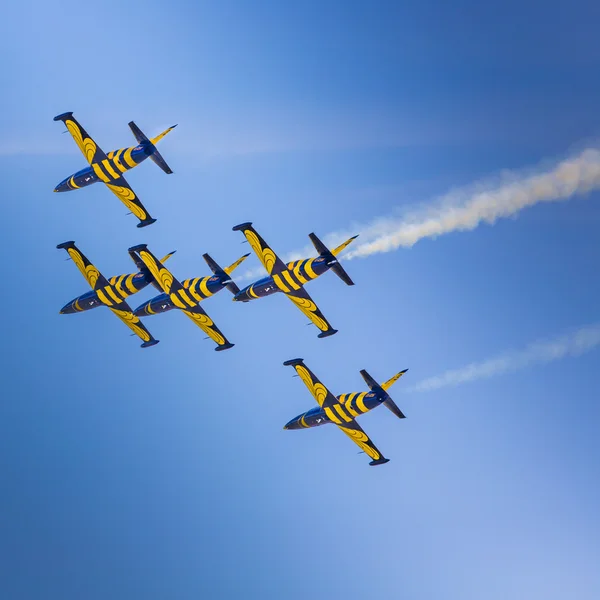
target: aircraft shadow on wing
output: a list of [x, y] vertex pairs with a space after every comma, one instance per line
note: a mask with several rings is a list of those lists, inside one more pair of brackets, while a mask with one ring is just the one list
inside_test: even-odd
[[137, 227], [144, 227], [155, 222], [128, 183], [123, 174], [149, 158], [167, 174], [171, 175], [172, 171], [156, 148], [156, 144], [172, 130], [176, 125], [172, 126], [154, 138], [148, 139], [133, 121], [128, 124], [139, 145], [112, 151], [107, 154], [103, 151], [74, 117], [72, 112], [67, 112], [56, 116], [54, 120], [63, 122], [79, 148], [90, 165], [66, 178], [55, 187], [54, 192], [64, 192], [79, 189], [101, 181], [139, 220]]
[[287, 423], [283, 428], [287, 430], [310, 428], [330, 423], [334, 423], [341, 430], [365, 453], [372, 459], [369, 465], [374, 466], [389, 462], [375, 445], [356, 421], [356, 417], [369, 411], [383, 404], [400, 419], [406, 417], [386, 392], [408, 369], [401, 371], [385, 382], [380, 385], [364, 370], [359, 371], [370, 389], [370, 392], [350, 393], [342, 394], [338, 397], [334, 396], [305, 364], [302, 358], [285, 361], [284, 366], [293, 366], [300, 378], [312, 394], [319, 406], [299, 415]]
[[212, 276], [189, 279], [179, 282], [173, 275], [148, 249], [146, 243], [129, 248], [129, 253], [134, 253], [145, 266], [163, 293], [140, 305], [134, 312], [135, 317], [149, 316], [175, 309], [179, 309], [199, 327], [217, 344], [215, 350], [220, 351], [231, 348], [234, 344], [229, 342], [213, 321], [198, 304], [225, 288], [234, 294], [239, 293], [239, 289], [231, 278], [231, 274], [250, 254], [244, 255], [227, 268], [223, 269], [206, 253], [203, 257], [213, 272]]
[[233, 227], [234, 231], [242, 231], [251, 247], [267, 271], [269, 275], [247, 286], [234, 296], [235, 301], [244, 302], [268, 296], [277, 292], [281, 292], [295, 304], [321, 331], [318, 335], [319, 339], [330, 336], [338, 332], [330, 324], [304, 288], [306, 283], [331, 270], [348, 285], [355, 285], [336, 257], [358, 236], [353, 236], [339, 246], [330, 251], [313, 232], [308, 235], [318, 253], [318, 257], [294, 261], [286, 264], [279, 258], [252, 226], [252, 223], [248, 222]]

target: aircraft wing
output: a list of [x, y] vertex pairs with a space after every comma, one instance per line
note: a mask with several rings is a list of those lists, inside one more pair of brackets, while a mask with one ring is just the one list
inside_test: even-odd
[[184, 314], [194, 322], [199, 327], [205, 332], [207, 336], [217, 343], [215, 350], [219, 351], [231, 348], [234, 344], [230, 343], [212, 320], [202, 308], [198, 304], [193, 308], [183, 309]]
[[143, 341], [142, 347], [146, 347], [157, 344], [158, 340], [154, 339], [153, 337], [138, 317], [134, 315], [128, 304], [124, 301], [116, 305], [109, 307], [112, 312], [136, 335]]
[[142, 347], [147, 347], [159, 343], [152, 336], [140, 320], [133, 313], [131, 309], [124, 299], [129, 294], [124, 291], [122, 295], [117, 287], [111, 285], [108, 281], [80, 250], [76, 247], [73, 241], [58, 244], [57, 248], [66, 250], [69, 255], [93, 290], [97, 293], [99, 299], [106, 306], [138, 336], [143, 342]]
[[180, 309], [214, 341], [218, 344], [216, 350], [224, 350], [234, 346], [226, 338], [206, 313], [190, 295], [183, 286], [170, 272], [147, 248], [144, 243], [129, 249], [130, 252], [137, 252], [139, 256], [151, 273], [163, 292], [169, 295], [170, 299], [176, 307]]
[[315, 399], [321, 408], [323, 408], [326, 412], [334, 406], [340, 404], [336, 397], [332, 394], [318, 378], [305, 364], [302, 359], [293, 359], [284, 362], [284, 366], [293, 366], [298, 375]]
[[373, 460], [369, 464], [373, 466], [386, 463], [390, 460], [385, 458], [356, 421], [356, 419], [342, 424], [336, 424], [340, 430], [341, 430]]
[[297, 308], [301, 311], [322, 331], [317, 337], [327, 337], [338, 332], [332, 327], [310, 296], [302, 286], [298, 289], [283, 293], [297, 306]]
[[73, 112], [67, 112], [54, 117], [54, 121], [62, 121], [73, 138], [75, 142], [90, 165], [101, 162], [109, 157], [103, 151], [73, 116]]
[[234, 231], [242, 231], [251, 247], [269, 274], [270, 275], [275, 275], [279, 274], [287, 269], [286, 265], [282, 261], [268, 245], [265, 241], [256, 231], [249, 222], [238, 225], [233, 228]]
[[143, 227], [154, 223], [156, 219], [152, 218], [126, 180], [122, 175], [115, 179], [109, 179], [105, 174], [100, 171], [102, 175], [101, 179], [112, 193], [140, 220], [138, 227]]

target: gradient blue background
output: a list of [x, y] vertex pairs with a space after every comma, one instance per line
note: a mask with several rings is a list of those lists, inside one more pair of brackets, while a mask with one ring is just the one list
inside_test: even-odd
[[[237, 347], [220, 354], [190, 322], [175, 311], [145, 322], [161, 343], [146, 352], [104, 308], [76, 316], [58, 316], [60, 306], [88, 287], [55, 244], [73, 238], [107, 277], [132, 270], [126, 248], [145, 241], [157, 255], [178, 249], [169, 265], [180, 278], [204, 275], [203, 251], [227, 265], [249, 248], [231, 226], [250, 219], [279, 254], [305, 246], [310, 230], [322, 235], [422, 201], [506, 168], [530, 167], [547, 158], [560, 158], [598, 138], [599, 79], [598, 6], [591, 2], [475, 2], [297, 2], [107, 2], [99, 3], [22, 1], [5, 8], [0, 31], [3, 92], [0, 98], [0, 175], [2, 179], [2, 400], [0, 404], [0, 595], [10, 600], [251, 598], [320, 599], [594, 599], [600, 596], [598, 351], [494, 379], [428, 393], [405, 393], [410, 383], [598, 320], [600, 194], [525, 210], [518, 218], [420, 243], [415, 248], [345, 263], [357, 285], [351, 289], [329, 274], [308, 289], [339, 333], [325, 341], [283, 297], [235, 306], [226, 290], [203, 305]], [[180, 123], [159, 148], [176, 174], [167, 177], [149, 161], [127, 177], [158, 222], [144, 231], [103, 185], [59, 196], [51, 189], [86, 162], [53, 116], [71, 109], [105, 151], [133, 144], [126, 122], [133, 119], [149, 136]], [[283, 360], [301, 355], [335, 393], [362, 390], [361, 367], [382, 381], [404, 367], [411, 369], [391, 394], [409, 417], [401, 422], [383, 409], [362, 417], [361, 424], [392, 462], [376, 470], [334, 426], [300, 433], [281, 430], [286, 421], [315, 403]], [[132, 307], [151, 297], [148, 290], [131, 299]]]

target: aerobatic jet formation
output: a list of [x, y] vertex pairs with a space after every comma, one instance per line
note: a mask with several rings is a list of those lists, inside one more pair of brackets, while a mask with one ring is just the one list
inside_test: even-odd
[[[147, 285], [152, 284], [159, 292], [161, 289], [148, 269], [137, 255], [133, 252], [128, 252], [138, 269], [137, 273], [126, 274], [109, 278], [108, 282], [119, 292], [120, 296], [124, 299], [144, 289]], [[74, 314], [92, 309], [104, 305], [98, 296], [97, 291], [91, 290], [70, 301], [60, 310], [60, 314]], [[167, 261], [175, 252], [174, 250], [161, 259], [161, 264]]]
[[135, 167], [145, 160], [149, 158], [167, 174], [171, 175], [172, 171], [156, 148], [156, 144], [172, 130], [176, 125], [170, 127], [154, 138], [148, 139], [133, 121], [128, 124], [138, 143], [137, 146], [112, 151], [106, 154], [102, 150], [73, 116], [73, 112], [67, 112], [54, 117], [54, 121], [62, 121], [90, 165], [66, 178], [55, 187], [54, 192], [64, 192], [78, 189], [102, 181], [139, 220], [137, 227], [144, 227], [155, 222], [134, 192], [122, 174]]
[[148, 316], [178, 308], [208, 335], [218, 345], [214, 350], [221, 351], [231, 348], [235, 345], [229, 342], [212, 320], [199, 305], [201, 301], [213, 295], [225, 287], [234, 294], [240, 291], [229, 275], [246, 259], [249, 254], [243, 256], [224, 270], [207, 254], [202, 255], [215, 275], [211, 276], [185, 280], [181, 284], [148, 249], [146, 244], [141, 244], [128, 249], [138, 255], [152, 275], [163, 293], [138, 307], [135, 311], [135, 316]]
[[285, 361], [284, 366], [293, 366], [299, 376], [311, 393], [319, 405], [289, 421], [283, 428], [287, 430], [309, 428], [331, 423], [335, 424], [372, 459], [369, 464], [373, 466], [388, 463], [389, 459], [385, 458], [356, 421], [356, 417], [369, 411], [382, 404], [401, 419], [406, 417], [386, 392], [408, 369], [401, 371], [385, 382], [380, 385], [364, 370], [359, 371], [370, 389], [368, 392], [342, 394], [337, 397], [331, 393], [305, 364], [301, 358]]
[[283, 292], [322, 332], [318, 334], [319, 338], [328, 337], [338, 332], [330, 324], [304, 288], [304, 284], [318, 277], [330, 269], [348, 285], [355, 285], [336, 258], [357, 236], [352, 237], [334, 249], [330, 251], [313, 232], [308, 236], [319, 254], [318, 258], [312, 258], [294, 261], [286, 264], [279, 258], [252, 226], [252, 223], [248, 222], [233, 227], [234, 231], [242, 231], [251, 247], [267, 271], [269, 276], [259, 280], [247, 286], [234, 296], [235, 301], [244, 302], [268, 296], [274, 293]]
[[[93, 290], [94, 296], [101, 304], [107, 307], [142, 340], [141, 348], [149, 347], [158, 343], [142, 323], [139, 318], [135, 316], [125, 300], [132, 292], [123, 288], [117, 280], [114, 284], [110, 283], [76, 246], [73, 240], [56, 245], [58, 249], [65, 249], [71, 258]], [[63, 309], [61, 313], [68, 312]]]

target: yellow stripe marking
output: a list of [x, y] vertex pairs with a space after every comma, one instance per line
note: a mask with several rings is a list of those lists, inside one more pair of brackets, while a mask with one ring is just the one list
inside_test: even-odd
[[117, 278], [116, 282], [113, 283], [116, 289], [123, 298], [124, 300], [127, 296], [128, 298], [129, 293], [124, 290], [123, 291], [122, 285], [124, 278], [125, 280], [126, 275], [121, 275], [121, 276]]
[[335, 404], [334, 407], [338, 414], [347, 422], [349, 422], [353, 420], [347, 415], [343, 409], [341, 404]]
[[104, 294], [102, 290], [97, 290], [97, 293], [98, 297], [102, 303], [108, 306], [112, 306], [113, 304]]
[[301, 273], [300, 270], [301, 265], [303, 261], [298, 261], [298, 264], [294, 267], [293, 271], [295, 276], [297, 279], [301, 284], [305, 284], [307, 281]]
[[353, 409], [351, 400], [347, 400], [345, 403], [345, 408], [352, 417], [357, 417], [359, 413], [358, 413]]
[[292, 278], [289, 270], [286, 270], [282, 272], [283, 276], [292, 288], [294, 290], [299, 290], [301, 286], [298, 285]]
[[118, 179], [120, 176], [112, 167], [111, 163], [106, 159], [102, 160], [102, 164], [105, 169], [113, 179]]
[[253, 287], [252, 285], [248, 290], [249, 294], [255, 298], [256, 298], [260, 297], [254, 292]]
[[104, 288], [106, 292], [116, 304], [120, 304], [121, 300], [117, 295], [111, 286], [107, 286]]
[[197, 288], [197, 284], [199, 280], [199, 278], [195, 278], [189, 285], [188, 290], [191, 295], [199, 302], [203, 299], [201, 295], [198, 293]]
[[336, 424], [341, 424], [342, 422], [333, 412], [330, 407], [325, 407], [324, 410], [329, 419]]
[[212, 295], [210, 291], [207, 286], [208, 278], [204, 277], [200, 282], [200, 289], [206, 298]]
[[103, 172], [98, 163], [94, 163], [91, 165], [95, 173], [103, 182], [108, 183], [110, 180], [110, 178], [106, 176], [107, 175]]
[[178, 292], [179, 294], [186, 303], [191, 307], [196, 306], [197, 303], [187, 294], [186, 290], [182, 288]]
[[309, 427], [305, 420], [305, 416], [304, 414], [300, 420], [300, 425], [306, 428], [308, 428]]
[[122, 156], [127, 164], [128, 165], [132, 168], [138, 165], [137, 164], [132, 158], [131, 155], [133, 148], [129, 148], [124, 151], [124, 152]]
[[127, 167], [123, 166], [121, 162], [120, 161], [120, 157], [119, 155], [123, 153], [123, 149], [116, 152], [116, 153], [113, 160], [114, 163], [121, 172], [124, 173], [127, 169]]
[[132, 274], [128, 276], [127, 277], [125, 281], [127, 289], [133, 294], [137, 293], [137, 288], [133, 285], [133, 281], [134, 275]]
[[76, 310], [80, 311], [84, 311], [83, 310], [80, 305], [78, 301], [78, 299], [76, 299], [75, 302], [75, 306]]
[[312, 268], [312, 259], [307, 261], [304, 267], [304, 269], [309, 278], [312, 279], [319, 277], [315, 273]]
[[112, 159], [113, 155], [114, 155], [114, 151], [110, 151], [107, 155], [108, 158], [111, 159]]
[[360, 393], [356, 399], [356, 405], [359, 410], [364, 413], [368, 411], [368, 408], [365, 406], [364, 401], [364, 397], [366, 396], [367, 392], [362, 392], [364, 393]]
[[73, 188], [78, 189], [81, 187], [77, 185], [74, 180], [74, 177], [71, 177], [69, 182]]
[[185, 309], [188, 308], [187, 306], [182, 303], [178, 296], [174, 293], [172, 293], [171, 295], [170, 293], [170, 298], [173, 303], [176, 306], [181, 309]]
[[278, 288], [282, 291], [286, 293], [290, 293], [290, 289], [284, 284], [279, 275], [273, 275], [273, 279]]

